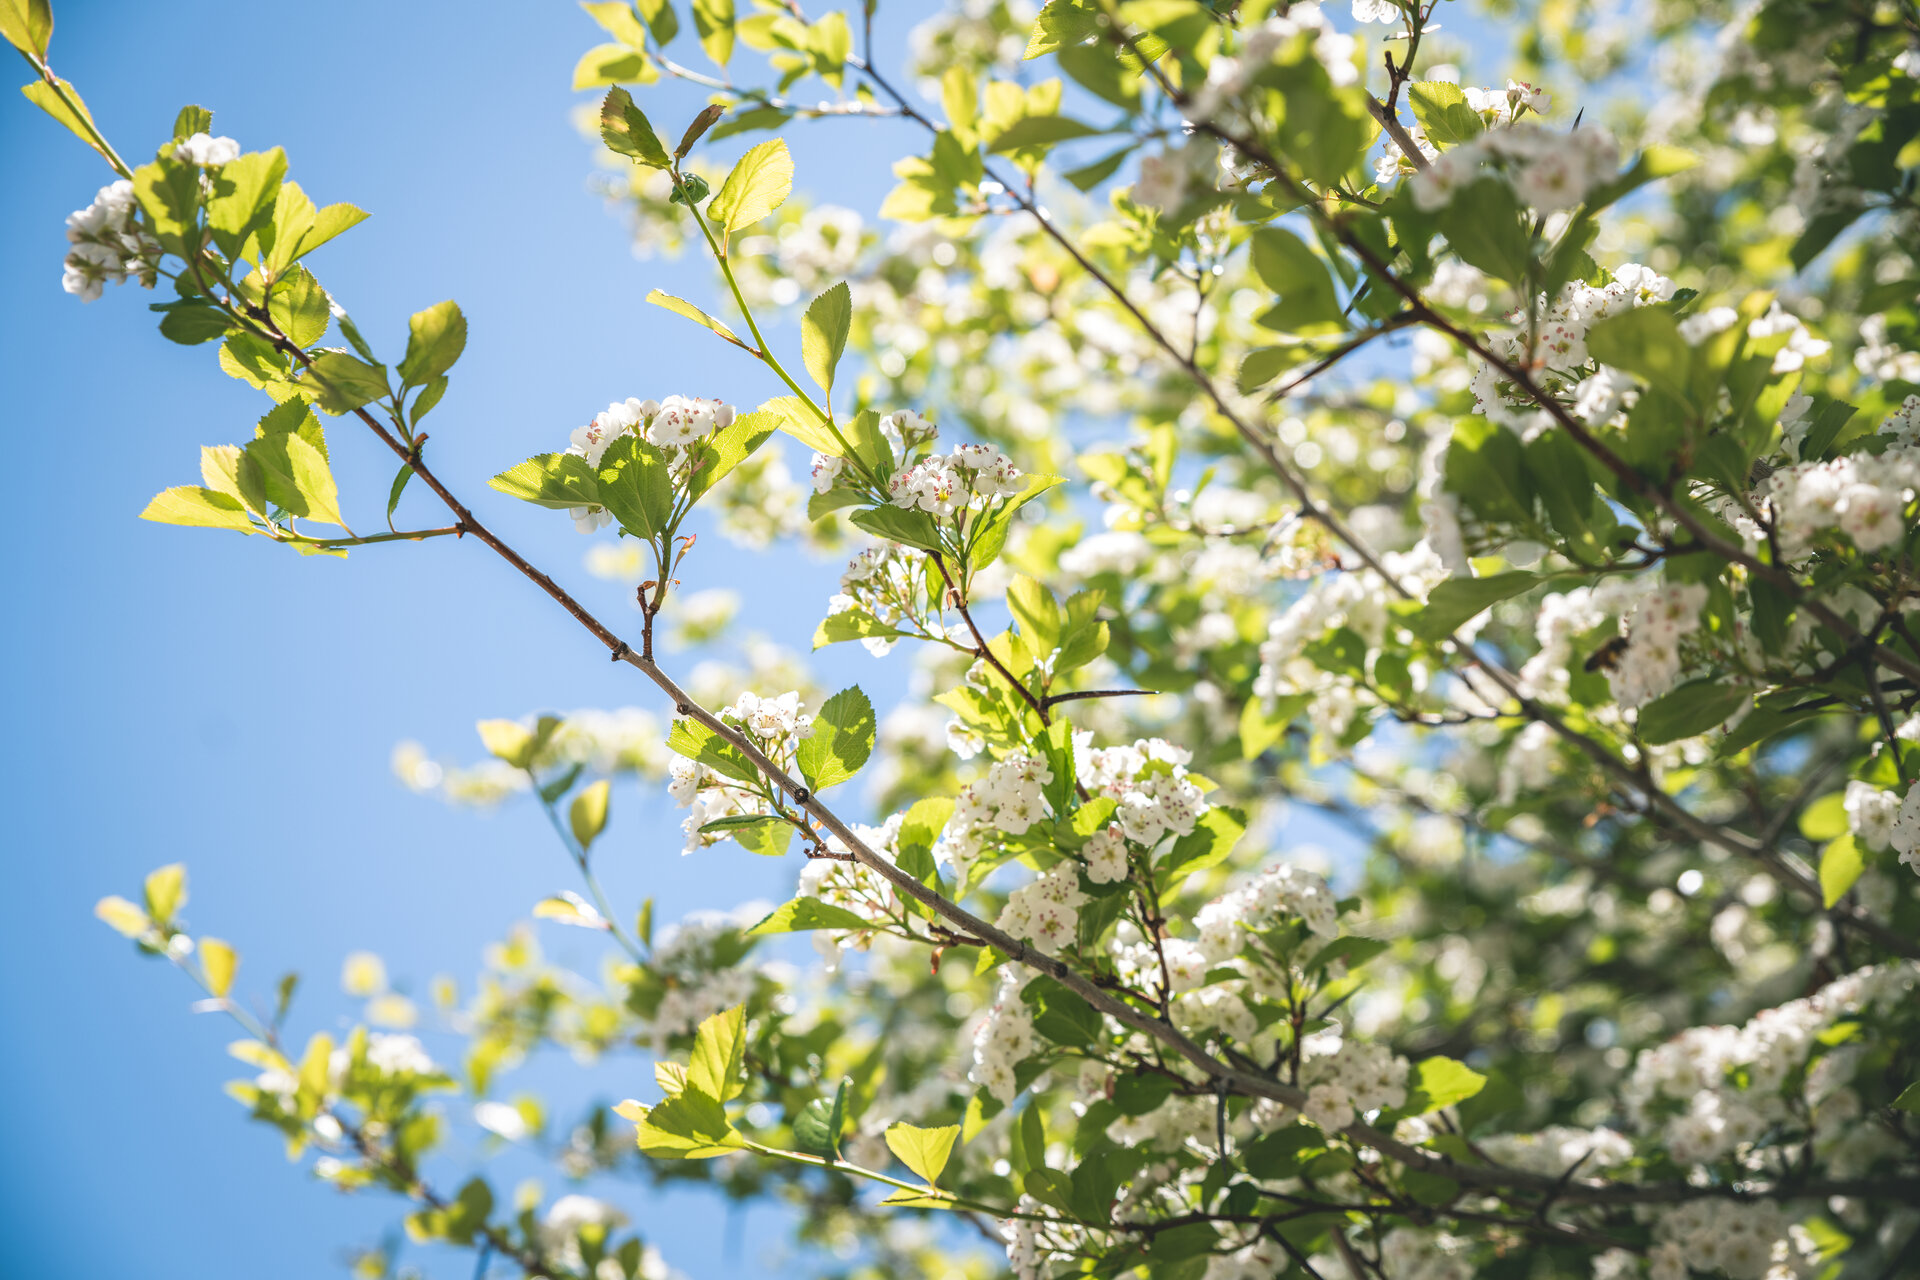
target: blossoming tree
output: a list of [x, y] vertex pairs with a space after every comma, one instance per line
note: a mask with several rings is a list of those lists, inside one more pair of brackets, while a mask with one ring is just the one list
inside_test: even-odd
[[[188, 106], [148, 159], [122, 157], [52, 66], [45, 0], [0, 0], [0, 30], [34, 69], [25, 95], [96, 150], [115, 176], [69, 223], [64, 287], [87, 301], [128, 280], [156, 293], [160, 332], [264, 393], [260, 421], [147, 508], [147, 519], [267, 538], [305, 555], [454, 535], [503, 560], [664, 697], [664, 718], [642, 710], [482, 722], [480, 764], [395, 755], [404, 782], [457, 803], [542, 805], [581, 881], [532, 914], [604, 934], [616, 959], [600, 978], [561, 972], [516, 928], [472, 1001], [441, 1003], [469, 1040], [457, 1067], [402, 1032], [377, 958], [347, 966], [369, 1026], [301, 1037], [286, 986], [268, 1019], [237, 1000], [235, 950], [187, 928], [185, 870], [167, 866], [98, 913], [245, 1026], [235, 1098], [330, 1183], [404, 1197], [411, 1236], [476, 1249], [480, 1274], [621, 1278], [664, 1273], [621, 1207], [582, 1195], [516, 1203], [440, 1167], [450, 1115], [518, 1140], [547, 1124], [536, 1101], [497, 1098], [501, 1077], [539, 1047], [658, 1057], [633, 1099], [563, 1125], [566, 1176], [616, 1169], [796, 1204], [803, 1239], [857, 1242], [847, 1274], [1017, 1274], [1201, 1278], [1896, 1277], [1920, 1274], [1920, 645], [1906, 602], [1920, 597], [1919, 13], [1894, 1], [1640, 6], [1629, 30], [1582, 2], [1542, 7], [1502, 88], [1463, 87], [1437, 0], [1219, 4], [1171, 0], [980, 3], [924, 23], [904, 71], [870, 60], [875, 14], [714, 0], [587, 3], [606, 36], [575, 68], [641, 245], [711, 258], [714, 297], [648, 299], [714, 333], [714, 369], [760, 361], [790, 392], [752, 408], [646, 387], [478, 487], [438, 471], [423, 428], [462, 356], [467, 322], [451, 301], [413, 315], [404, 353], [373, 350], [315, 272], [362, 211], [307, 197], [278, 149], [247, 152]], [[795, 539], [853, 554], [812, 639], [915, 665], [915, 695], [882, 717], [857, 686], [825, 696], [784, 651], [688, 680], [661, 657], [661, 626], [709, 639], [726, 623], [691, 547], [707, 526], [752, 544]], [[602, 893], [593, 868], [615, 784], [637, 779], [683, 806], [689, 855], [792, 860], [796, 893], [776, 909], [665, 926]], [[855, 211], [803, 204], [781, 130], [900, 116], [922, 130], [874, 229]], [[487, 526], [508, 498], [568, 514], [612, 577], [636, 565], [639, 634], [622, 636]], [[392, 455], [385, 533], [353, 533], [328, 457], [362, 447]], [[649, 119], [646, 87], [669, 77], [708, 87], [713, 104], [691, 121]], [[1290, 835], [1288, 816], [1314, 809], [1353, 835], [1340, 869]], [[816, 973], [764, 963], [788, 933], [812, 936]], [[1667, 76], [1665, 100], [1608, 88]]]

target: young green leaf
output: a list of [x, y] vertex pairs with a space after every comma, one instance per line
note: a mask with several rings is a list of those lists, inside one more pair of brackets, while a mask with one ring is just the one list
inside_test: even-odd
[[409, 320], [409, 339], [406, 354], [398, 368], [404, 386], [425, 385], [448, 371], [463, 352], [467, 339], [467, 322], [457, 304], [449, 299], [414, 314]]
[[582, 790], [575, 798], [569, 809], [569, 823], [572, 833], [583, 851], [589, 849], [604, 828], [608, 817], [610, 786], [609, 779], [600, 779]]
[[1056, 599], [1046, 586], [1023, 574], [1015, 574], [1008, 588], [1007, 601], [1009, 609], [1022, 628], [1022, 634], [1029, 642], [1028, 648], [1042, 658], [1059, 646], [1062, 632], [1062, 615]]
[[831, 1099], [821, 1098], [811, 1100], [792, 1124], [796, 1144], [802, 1151], [829, 1159], [838, 1159], [840, 1138], [844, 1130], [851, 1079], [843, 1078]]
[[932, 1186], [936, 1184], [949, 1159], [960, 1134], [960, 1127], [956, 1125], [937, 1128], [920, 1128], [904, 1123], [897, 1123], [885, 1131], [885, 1139], [889, 1148], [906, 1166]]
[[780, 206], [791, 192], [794, 169], [792, 158], [784, 141], [777, 138], [759, 144], [749, 150], [734, 167], [708, 206], [707, 216], [727, 234], [760, 221]]
[[647, 1111], [638, 1126], [637, 1140], [640, 1151], [651, 1157], [665, 1159], [697, 1159], [712, 1158], [742, 1149], [743, 1141], [727, 1120], [722, 1104], [699, 1088], [690, 1087]]
[[601, 113], [601, 137], [610, 149], [649, 167], [659, 169], [669, 169], [671, 160], [644, 113], [634, 103], [630, 94], [623, 88], [616, 87], [610, 90], [603, 102]]
[[646, 301], [699, 323], [724, 339], [744, 349], [748, 346], [724, 323], [693, 304], [655, 288], [647, 296]]
[[776, 414], [758, 411], [736, 416], [734, 422], [714, 434], [703, 446], [696, 463], [696, 470], [689, 483], [689, 495], [696, 501], [761, 447], [777, 430], [781, 420]]
[[199, 940], [197, 947], [207, 987], [214, 997], [225, 997], [230, 990], [237, 971], [238, 955], [231, 945], [217, 938], [207, 937]]
[[830, 696], [815, 718], [813, 736], [801, 741], [796, 754], [798, 766], [811, 787], [817, 792], [852, 778], [869, 757], [875, 740], [876, 722], [871, 703], [857, 685]]
[[807, 369], [818, 385], [830, 394], [833, 388], [835, 372], [846, 345], [851, 327], [852, 310], [849, 286], [843, 281], [817, 296], [808, 307], [802, 319], [802, 355]]
[[1650, 745], [1662, 745], [1701, 734], [1722, 724], [1749, 698], [1751, 691], [1743, 686], [1722, 684], [1710, 679], [1695, 680], [1653, 700], [1639, 710], [1638, 729], [1640, 738]]
[[696, 1042], [687, 1070], [688, 1086], [724, 1103], [744, 1091], [745, 1083], [741, 1076], [745, 1045], [744, 1006], [736, 1006], [702, 1021], [696, 1032]]
[[539, 744], [536, 734], [514, 720], [492, 719], [478, 722], [476, 728], [484, 746], [493, 756], [518, 769], [524, 769], [530, 764]]
[[207, 202], [207, 221], [219, 246], [230, 257], [236, 255], [242, 243], [255, 228], [270, 222], [287, 166], [286, 156], [281, 148], [275, 147], [269, 151], [245, 154], [222, 167], [213, 181], [212, 193]]
[[325, 412], [338, 416], [388, 396], [390, 392], [385, 366], [369, 363], [343, 351], [323, 351], [315, 356], [310, 367], [308, 380], [315, 403]]
[[21, 52], [32, 58], [44, 58], [48, 49], [54, 24], [49, 0], [0, 0], [0, 35]]
[[874, 923], [849, 910], [811, 897], [800, 897], [783, 904], [747, 931], [750, 936], [757, 936], [824, 929], [868, 930]]
[[691, 0], [695, 29], [703, 49], [716, 64], [725, 67], [730, 60], [735, 38], [735, 0]]
[[229, 529], [249, 534], [257, 532], [242, 503], [236, 498], [213, 489], [196, 486], [176, 486], [163, 491], [154, 497], [140, 515], [140, 519], [178, 525]]
[[549, 453], [531, 458], [492, 478], [488, 484], [498, 491], [549, 509], [568, 509], [576, 507], [600, 505], [598, 477], [582, 456], [564, 453]]
[[159, 868], [148, 874], [144, 882], [144, 894], [147, 912], [158, 923], [164, 925], [171, 922], [177, 912], [188, 900], [185, 864], [173, 863]]
[[1849, 833], [1841, 835], [1827, 844], [1821, 854], [1818, 873], [1824, 906], [1829, 909], [1835, 906], [1855, 884], [1866, 869], [1862, 853], [1855, 838]]
[[597, 487], [600, 501], [629, 534], [652, 541], [668, 528], [674, 502], [670, 461], [659, 448], [635, 436], [624, 436], [614, 441], [603, 454], [598, 472]]
[[1410, 1114], [1421, 1115], [1461, 1102], [1478, 1094], [1486, 1083], [1486, 1077], [1454, 1059], [1436, 1056], [1415, 1063], [1413, 1087], [1405, 1110]]
[[1541, 581], [1537, 575], [1523, 571], [1512, 571], [1481, 578], [1456, 578], [1440, 583], [1430, 592], [1426, 606], [1409, 617], [1408, 626], [1420, 637], [1435, 642], [1445, 639], [1471, 619], [1500, 601], [1522, 593]]

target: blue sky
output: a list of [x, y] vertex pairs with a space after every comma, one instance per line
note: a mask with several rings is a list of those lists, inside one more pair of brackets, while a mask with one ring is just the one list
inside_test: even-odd
[[[218, 373], [213, 351], [163, 341], [137, 287], [85, 306], [59, 290], [64, 218], [112, 176], [77, 140], [10, 95], [0, 113], [0, 296], [8, 300], [0, 364], [17, 477], [0, 521], [15, 566], [4, 617], [9, 914], [0, 991], [0, 1089], [9, 1140], [0, 1159], [0, 1275], [337, 1278], [344, 1246], [371, 1242], [398, 1204], [319, 1188], [218, 1089], [243, 1070], [223, 1053], [232, 1025], [188, 1012], [188, 985], [90, 918], [91, 904], [170, 860], [189, 863], [194, 927], [230, 939], [244, 955], [239, 990], [262, 994], [289, 967], [307, 978], [294, 1022], [303, 1031], [336, 1027], [352, 1010], [337, 988], [342, 954], [369, 947], [419, 991], [436, 971], [470, 979], [485, 944], [571, 878], [536, 808], [464, 813], [406, 793], [387, 772], [392, 743], [405, 736], [468, 757], [476, 717], [660, 701], [523, 580], [470, 540], [363, 549], [346, 562], [300, 558], [258, 540], [137, 521], [153, 492], [196, 479], [198, 446], [246, 439], [265, 398]], [[573, 5], [113, 3], [59, 3], [52, 59], [135, 163], [165, 137], [179, 105], [200, 102], [243, 147], [285, 146], [295, 178], [320, 201], [353, 200], [374, 216], [312, 261], [377, 346], [397, 355], [409, 312], [452, 296], [469, 316], [473, 337], [431, 425], [436, 470], [499, 531], [618, 625], [633, 630], [624, 588], [589, 578], [569, 522], [487, 491], [488, 475], [546, 448], [613, 398], [690, 392], [751, 404], [774, 392], [772, 381], [695, 327], [641, 301], [654, 285], [699, 300], [713, 288], [702, 264], [635, 261], [623, 225], [589, 189], [590, 151], [569, 125], [571, 65], [600, 35]], [[794, 866], [735, 853], [683, 860], [665, 799], [621, 787], [601, 863], [617, 904], [656, 895], [663, 916], [786, 892]], [[696, 1277], [752, 1272], [781, 1232], [771, 1215], [725, 1226], [720, 1205], [693, 1194], [652, 1201], [632, 1189], [622, 1198], [648, 1236]], [[743, 588], [746, 626], [803, 646], [833, 570], [781, 552], [758, 558], [703, 538], [699, 584]], [[793, 134], [801, 190], [859, 208], [876, 207], [905, 139], [881, 122], [837, 122]], [[341, 424], [331, 438], [348, 518], [377, 526], [393, 461]], [[850, 646], [821, 658], [821, 680], [897, 691], [904, 659], [881, 665]], [[696, 111], [700, 98], [665, 90], [647, 102], [665, 132]], [[596, 969], [590, 937], [546, 928], [549, 953]], [[593, 1075], [603, 1097], [647, 1091], [632, 1061]], [[416, 486], [401, 511], [422, 525], [446, 522]], [[882, 19], [883, 55], [898, 57], [909, 18]], [[434, 1274], [465, 1275], [472, 1264], [442, 1258]]]

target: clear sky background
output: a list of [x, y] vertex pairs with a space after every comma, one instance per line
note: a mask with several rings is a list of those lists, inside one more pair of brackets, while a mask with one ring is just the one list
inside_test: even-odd
[[[307, 978], [293, 1023], [298, 1033], [341, 1027], [356, 1008], [337, 989], [342, 954], [369, 947], [420, 995], [436, 971], [470, 982], [483, 948], [543, 895], [573, 886], [568, 866], [532, 805], [475, 815], [407, 793], [387, 770], [394, 741], [414, 736], [446, 755], [477, 756], [476, 717], [661, 702], [535, 589], [472, 541], [362, 548], [348, 562], [300, 557], [257, 539], [141, 523], [136, 514], [164, 486], [196, 482], [198, 446], [246, 440], [266, 398], [219, 373], [213, 347], [181, 348], [158, 337], [147, 292], [125, 286], [86, 306], [59, 289], [64, 219], [113, 175], [79, 142], [10, 92], [0, 107], [0, 383], [15, 474], [0, 520], [11, 563], [3, 634], [9, 924], [0, 940], [0, 1115], [0, 1276], [172, 1279], [341, 1277], [345, 1246], [372, 1243], [400, 1205], [376, 1193], [348, 1199], [314, 1183], [218, 1086], [248, 1072], [224, 1053], [233, 1025], [189, 1010], [189, 984], [91, 918], [92, 903], [172, 860], [190, 865], [192, 925], [242, 950], [240, 991], [263, 996], [287, 967]], [[335, 0], [325, 5], [58, 1], [52, 60], [134, 164], [166, 138], [177, 107], [199, 102], [248, 150], [283, 144], [294, 176], [318, 201], [352, 200], [374, 215], [311, 264], [380, 350], [398, 358], [409, 312], [452, 296], [470, 317], [472, 340], [430, 425], [435, 468], [496, 529], [621, 628], [636, 630], [625, 587], [590, 578], [569, 521], [488, 491], [487, 476], [548, 448], [611, 399], [685, 392], [757, 404], [773, 383], [698, 328], [641, 301], [654, 285], [697, 300], [714, 288], [704, 264], [635, 260], [623, 224], [588, 187], [592, 152], [570, 125], [572, 64], [601, 35], [574, 5]], [[672, 810], [629, 784], [617, 790], [601, 863], [616, 904], [657, 896], [662, 917], [787, 893], [795, 865], [725, 852], [683, 860]], [[760, 1274], [783, 1229], [773, 1212], [730, 1222], [717, 1200], [686, 1192], [662, 1199], [634, 1187], [616, 1195], [673, 1263], [695, 1277]], [[743, 624], [803, 649], [838, 567], [701, 540], [698, 583], [743, 590]], [[885, 123], [841, 121], [792, 131], [801, 191], [866, 210], [875, 209], [908, 142]], [[377, 527], [394, 462], [348, 420], [329, 433], [349, 520]], [[906, 666], [847, 647], [820, 655], [820, 679], [896, 694]], [[647, 1071], [631, 1058], [589, 1077], [602, 1098], [648, 1093]], [[548, 953], [595, 972], [596, 939], [545, 926]], [[646, 104], [665, 133], [697, 111], [699, 95], [667, 89]], [[883, 13], [881, 56], [897, 61], [919, 4]], [[436, 526], [446, 517], [416, 484], [399, 518]], [[525, 1170], [509, 1160], [491, 1166], [505, 1195]], [[468, 1275], [472, 1262], [440, 1257], [434, 1275]], [[430, 1049], [453, 1061], [460, 1041], [427, 1034]]]

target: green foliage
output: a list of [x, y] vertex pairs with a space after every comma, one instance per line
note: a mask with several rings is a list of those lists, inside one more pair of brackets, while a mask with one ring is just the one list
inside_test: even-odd
[[866, 762], [873, 748], [876, 732], [876, 721], [870, 701], [857, 685], [836, 693], [823, 704], [815, 718], [812, 735], [801, 742], [796, 758], [801, 772], [811, 788], [818, 791], [851, 779]]

